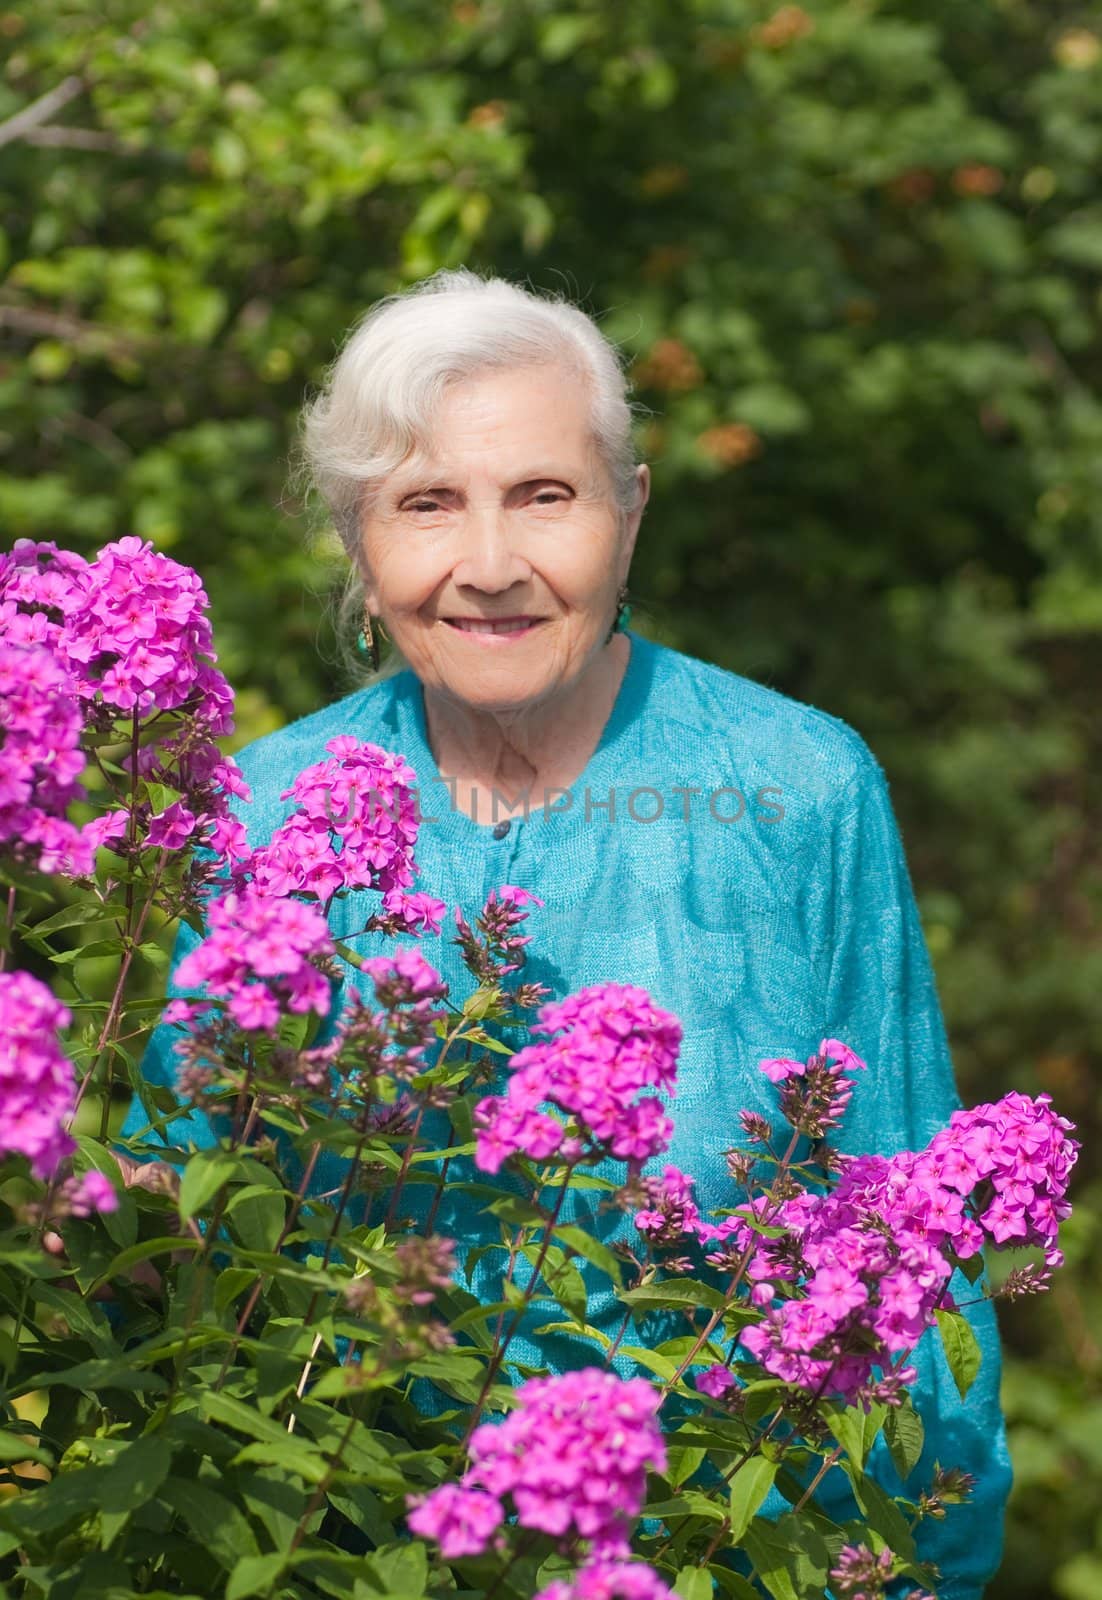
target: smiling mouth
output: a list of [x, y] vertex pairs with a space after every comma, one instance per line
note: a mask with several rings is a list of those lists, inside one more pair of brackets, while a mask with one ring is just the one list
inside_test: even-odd
[[538, 625], [544, 619], [528, 616], [495, 619], [486, 619], [467, 617], [444, 618], [448, 625], [462, 632], [484, 634], [508, 634], [524, 632]]

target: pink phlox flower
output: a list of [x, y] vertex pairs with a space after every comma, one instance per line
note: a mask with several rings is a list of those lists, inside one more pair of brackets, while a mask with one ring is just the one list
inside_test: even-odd
[[[517, 907], [532, 905], [543, 907], [545, 902], [542, 898], [532, 892], [513, 885], [503, 885], [496, 892], [496, 900], [503, 904], [510, 903]], [[491, 891], [490, 900], [494, 899], [495, 892]]]
[[447, 908], [446, 903], [426, 892], [409, 892], [395, 888], [383, 896], [384, 910], [399, 921], [404, 929], [415, 934], [439, 934]]
[[[438, 1539], [445, 1557], [476, 1553], [485, 1548], [504, 1517], [504, 1501], [511, 1496], [518, 1526], [564, 1540], [587, 1540], [589, 1548], [583, 1560], [588, 1570], [611, 1560], [628, 1562], [628, 1533], [644, 1502], [647, 1472], [663, 1470], [666, 1449], [655, 1417], [659, 1398], [649, 1383], [590, 1368], [547, 1379], [530, 1380], [517, 1391], [517, 1406], [502, 1423], [480, 1425], [469, 1440], [469, 1465], [461, 1483], [436, 1489], [413, 1508], [409, 1523], [415, 1533]], [[482, 1496], [472, 1505], [465, 1497]]]
[[[677, 1019], [655, 1007], [645, 991], [629, 986], [602, 984], [541, 1008], [533, 1031], [557, 1036], [518, 1051], [502, 1102], [511, 1119], [516, 1152], [527, 1152], [528, 1120], [539, 1107], [551, 1107], [575, 1119], [581, 1136], [600, 1152], [607, 1151], [637, 1168], [667, 1147], [673, 1126], [660, 1101], [651, 1096], [638, 1097], [645, 1087], [673, 1090], [681, 1031]], [[476, 1164], [489, 1171], [486, 1160], [498, 1161], [506, 1125], [497, 1097], [486, 1097], [475, 1108], [475, 1125], [480, 1134]], [[493, 1148], [481, 1135], [493, 1129]]]
[[0, 1152], [26, 1156], [36, 1177], [47, 1178], [76, 1147], [66, 1128], [75, 1104], [75, 1084], [71, 1063], [61, 1049], [56, 1034], [71, 1023], [71, 1014], [42, 982], [24, 971], [0, 971]]
[[68, 1196], [69, 1208], [72, 1214], [79, 1217], [86, 1217], [94, 1213], [104, 1214], [117, 1211], [119, 1206], [118, 1194], [113, 1183], [105, 1174], [92, 1168], [76, 1181]]
[[325, 919], [318, 910], [294, 899], [278, 900], [250, 888], [211, 902], [207, 912], [207, 937], [182, 959], [175, 977], [181, 988], [204, 986], [209, 994], [225, 998], [235, 1019], [244, 1027], [269, 1029], [276, 1025], [281, 1008], [326, 1014], [330, 998], [329, 981], [311, 964], [316, 957], [333, 955], [333, 946]]
[[129, 535], [103, 547], [83, 575], [82, 594], [68, 612], [59, 642], [66, 658], [79, 674], [81, 695], [91, 704], [98, 702], [115, 711], [167, 711], [189, 706], [216, 736], [232, 731], [232, 693], [221, 674], [214, 669], [207, 597], [196, 573]]
[[865, 1062], [848, 1046], [838, 1039], [826, 1038], [821, 1041], [818, 1052], [820, 1056], [832, 1061], [836, 1069], [843, 1072], [858, 1070], [867, 1070]]
[[408, 1520], [411, 1530], [420, 1537], [433, 1539], [438, 1542], [445, 1560], [453, 1560], [479, 1554], [486, 1549], [504, 1519], [503, 1507], [494, 1496], [479, 1489], [464, 1488], [454, 1484], [445, 1484], [434, 1490], [410, 1510]]
[[67, 811], [72, 803], [85, 797], [80, 780], [86, 762], [81, 747], [83, 717], [73, 676], [48, 645], [22, 645], [0, 642], [0, 848], [44, 872], [82, 876], [93, 870], [93, 839], [68, 820]]
[[885, 1548], [877, 1555], [867, 1545], [843, 1546], [829, 1575], [838, 1600], [879, 1600], [893, 1574], [894, 1556], [890, 1548]]
[[448, 994], [448, 985], [417, 949], [403, 949], [383, 956], [368, 958], [363, 963], [363, 970], [372, 977], [381, 1004], [389, 1007], [441, 999]]
[[534, 1600], [676, 1600], [674, 1594], [651, 1567], [638, 1562], [605, 1559], [588, 1563], [579, 1569], [571, 1580], [556, 1580], [538, 1592]]
[[769, 1058], [759, 1061], [759, 1069], [769, 1080], [775, 1084], [783, 1083], [791, 1077], [802, 1077], [806, 1071], [806, 1063], [787, 1058]]
[[731, 1390], [739, 1387], [739, 1381], [726, 1365], [714, 1364], [694, 1376], [694, 1386], [701, 1392], [714, 1399], [720, 1400]]
[[649, 1205], [635, 1214], [633, 1220], [637, 1231], [653, 1238], [653, 1242], [661, 1244], [682, 1244], [686, 1237], [698, 1236], [701, 1220], [699, 1211], [693, 1198], [694, 1179], [668, 1163], [659, 1177], [651, 1175], [642, 1178], [641, 1183]]

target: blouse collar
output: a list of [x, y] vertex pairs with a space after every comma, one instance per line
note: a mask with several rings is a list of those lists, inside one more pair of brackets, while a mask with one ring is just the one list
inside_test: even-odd
[[[572, 785], [573, 802], [568, 809], [544, 808], [543, 795], [531, 798], [529, 818], [503, 811], [514, 829], [553, 826], [559, 839], [585, 822], [587, 795], [597, 805], [625, 778], [625, 763], [652, 683], [657, 646], [629, 630], [630, 655], [610, 714], [589, 763]], [[411, 669], [405, 668], [391, 680], [399, 740], [397, 749], [418, 776], [422, 814], [434, 817], [433, 834], [443, 842], [469, 847], [490, 841], [494, 824], [476, 823], [452, 802], [451, 787], [442, 777], [428, 738], [423, 687]]]

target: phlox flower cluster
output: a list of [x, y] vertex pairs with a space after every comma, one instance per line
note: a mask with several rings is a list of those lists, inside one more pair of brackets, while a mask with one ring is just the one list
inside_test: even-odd
[[46, 873], [66, 871], [80, 875], [92, 871], [94, 852], [92, 841], [66, 816], [69, 805], [85, 795], [79, 780], [86, 761], [80, 745], [84, 719], [68, 673], [45, 645], [0, 643], [0, 849], [6, 849]]
[[[210, 995], [228, 1000], [228, 1011], [238, 1025], [247, 1030], [271, 1030], [277, 1027], [283, 1008], [298, 1013], [312, 1011], [325, 1016], [331, 1000], [329, 981], [315, 964], [316, 958], [332, 955], [333, 947], [325, 919], [317, 909], [295, 899], [275, 899], [247, 888], [240, 893], [234, 891], [209, 905], [206, 938], [180, 961], [176, 976], [181, 987], [205, 986]], [[196, 1014], [187, 1002], [177, 1002], [165, 1010], [165, 1021], [183, 1020]]]
[[555, 1580], [539, 1592], [535, 1600], [677, 1600], [674, 1594], [651, 1567], [640, 1563], [612, 1561], [593, 1563], [579, 1570], [570, 1581]]
[[215, 667], [207, 597], [196, 572], [153, 550], [151, 543], [129, 536], [104, 546], [91, 563], [48, 542], [18, 541], [0, 565], [0, 617], [9, 640], [47, 643], [61, 662], [72, 670], [80, 699], [113, 715], [175, 710], [187, 705], [200, 713], [214, 735], [232, 731], [232, 690]]
[[892, 1578], [894, 1558], [890, 1549], [884, 1548], [878, 1556], [865, 1544], [843, 1546], [829, 1575], [839, 1600], [877, 1600], [884, 1594], [886, 1585]]
[[518, 1527], [547, 1534], [566, 1545], [575, 1540], [586, 1541], [587, 1551], [581, 1568], [570, 1584], [551, 1585], [537, 1600], [597, 1600], [597, 1596], [622, 1596], [626, 1600], [665, 1600], [667, 1592], [650, 1569], [630, 1563], [630, 1533], [644, 1503], [647, 1471], [665, 1468], [665, 1446], [655, 1417], [661, 1397], [646, 1379], [623, 1379], [601, 1369], [592, 1368], [528, 1382], [517, 1390], [517, 1407], [501, 1424], [482, 1424], [470, 1439], [468, 1467], [461, 1482], [434, 1490], [409, 1512], [412, 1532], [437, 1541], [446, 1560], [483, 1552], [505, 1520], [507, 1497], [511, 1499]]
[[403, 1304], [422, 1306], [431, 1304], [437, 1291], [451, 1286], [456, 1272], [456, 1241], [440, 1236], [415, 1236], [401, 1241], [395, 1248], [394, 1261], [399, 1273], [395, 1288], [396, 1298]]
[[[673, 1093], [681, 1035], [679, 1020], [655, 1006], [645, 991], [637, 987], [606, 983], [587, 988], [564, 1001], [542, 1005], [532, 1031], [558, 1035], [518, 1051], [504, 1096], [484, 1098], [475, 1108], [476, 1166], [495, 1173], [511, 1155], [522, 1153], [537, 1161], [556, 1155], [569, 1162], [607, 1153], [635, 1168], [667, 1148], [673, 1125], [658, 1097], [640, 1093], [650, 1087]], [[574, 1130], [546, 1109], [546, 1105], [574, 1120]]]
[[311, 895], [324, 904], [342, 890], [375, 889], [382, 895], [383, 914], [368, 924], [388, 931], [439, 932], [445, 905], [428, 894], [409, 892], [416, 870], [413, 853], [419, 825], [413, 770], [398, 756], [346, 734], [327, 741], [328, 759], [305, 768], [280, 798], [294, 798], [299, 806], [273, 834], [269, 842], [246, 856], [235, 869], [238, 882], [248, 876], [257, 890], [271, 896]]
[[132, 833], [138, 850], [159, 849], [177, 853], [195, 850], [203, 852], [188, 863], [189, 880], [196, 892], [196, 907], [215, 886], [225, 889], [224, 868], [248, 854], [245, 826], [230, 810], [230, 797], [252, 798], [234, 759], [223, 756], [200, 722], [192, 721], [182, 733], [165, 741], [142, 746], [137, 755], [137, 772], [149, 785], [162, 785], [181, 794], [159, 810], [149, 801], [140, 801], [133, 807], [134, 827], [132, 831], [129, 808], [116, 808], [87, 823], [83, 834], [97, 846], [106, 845], [120, 854], [128, 854]]
[[698, 1237], [703, 1221], [693, 1197], [694, 1179], [672, 1165], [665, 1165], [660, 1176], [646, 1175], [639, 1180], [646, 1200], [646, 1206], [634, 1214], [634, 1226], [654, 1245], [682, 1244], [686, 1235]]
[[785, 1121], [798, 1132], [811, 1139], [820, 1139], [841, 1122], [852, 1095], [854, 1082], [844, 1074], [854, 1070], [865, 1070], [865, 1064], [851, 1049], [839, 1040], [827, 1038], [821, 1041], [818, 1052], [805, 1062], [784, 1058], [777, 1058], [760, 1061], [760, 1069], [780, 1090], [780, 1108]]
[[902, 1385], [913, 1380], [914, 1369], [895, 1367], [889, 1380], [877, 1380], [876, 1368], [885, 1371], [914, 1348], [944, 1299], [952, 1269], [942, 1252], [902, 1215], [887, 1222], [877, 1210], [838, 1190], [825, 1196], [806, 1193], [775, 1208], [759, 1199], [754, 1210], [785, 1231], [777, 1238], [760, 1236], [748, 1227], [737, 1235], [737, 1249], [751, 1251], [747, 1274], [752, 1302], [766, 1307], [762, 1322], [742, 1330], [741, 1346], [770, 1373], [809, 1392], [837, 1395], [852, 1404], [873, 1385], [880, 1401], [900, 1400]]
[[521, 969], [525, 961], [525, 948], [531, 941], [531, 935], [516, 934], [515, 929], [527, 919], [529, 906], [543, 907], [544, 902], [540, 897], [515, 886], [505, 885], [490, 892], [476, 920], [476, 930], [471, 928], [459, 907], [454, 908], [458, 936], [454, 942], [460, 947], [465, 965], [479, 982], [498, 983], [505, 977]]
[[214, 664], [206, 595], [196, 572], [154, 551], [150, 544], [130, 536], [105, 546], [91, 563], [48, 542], [18, 541], [10, 554], [0, 558], [0, 621], [9, 642], [48, 649], [55, 669], [76, 708], [76, 749], [84, 724], [105, 732], [121, 717], [143, 719], [178, 712], [163, 735], [138, 749], [136, 775], [182, 796], [158, 810], [149, 800], [138, 803], [133, 824], [128, 809], [116, 808], [86, 824], [68, 861], [55, 855], [42, 868], [81, 874], [92, 870], [94, 849], [106, 844], [122, 854], [149, 846], [178, 851], [198, 845], [229, 856], [240, 854], [244, 835], [229, 813], [229, 793], [249, 797], [234, 764], [219, 753], [215, 739], [232, 730], [233, 692]]
[[362, 969], [373, 979], [377, 998], [386, 1013], [376, 1019], [380, 1033], [390, 1041], [388, 1053], [378, 1064], [396, 1078], [407, 1080], [426, 1070], [425, 1053], [436, 1040], [435, 1023], [447, 1014], [435, 1003], [448, 996], [448, 985], [417, 949], [406, 949], [365, 960]]
[[70, 617], [83, 605], [89, 564], [81, 555], [61, 549], [52, 542], [18, 539], [10, 552], [0, 552], [0, 631], [9, 643], [46, 646], [62, 664], [66, 664], [66, 636]]
[[[903, 1192], [896, 1205], [905, 1205], [934, 1241], [947, 1246], [962, 1260], [975, 1254], [986, 1239], [997, 1247], [1041, 1246], [1048, 1267], [1060, 1267], [1064, 1258], [1058, 1246], [1058, 1226], [1072, 1211], [1065, 1197], [1080, 1146], [1069, 1134], [1075, 1125], [1052, 1112], [1050, 1095], [1009, 1094], [997, 1102], [954, 1112], [947, 1128], [936, 1134], [924, 1152], [893, 1157], [889, 1188]], [[860, 1182], [863, 1166], [851, 1172], [851, 1181]]]
[[0, 1152], [25, 1155], [36, 1177], [47, 1178], [76, 1147], [65, 1127], [75, 1105], [75, 1086], [72, 1065], [61, 1049], [56, 1034], [71, 1022], [71, 1014], [38, 979], [23, 971], [0, 972]]
[[[1048, 1266], [1059, 1265], [1058, 1224], [1069, 1212], [1065, 1194], [1079, 1146], [1069, 1135], [1072, 1125], [1052, 1112], [1049, 1096], [1010, 1095], [993, 1105], [958, 1111], [922, 1152], [839, 1158], [840, 1178], [831, 1192], [762, 1192], [717, 1224], [702, 1219], [693, 1199], [692, 1180], [672, 1166], [644, 1181], [647, 1204], [635, 1216], [635, 1227], [654, 1244], [669, 1247], [691, 1239], [711, 1249], [709, 1264], [743, 1276], [750, 1302], [762, 1308], [762, 1321], [743, 1330], [741, 1344], [767, 1371], [810, 1392], [893, 1402], [913, 1373], [901, 1365], [948, 1299], [953, 1260], [974, 1257], [985, 1243], [1041, 1246]], [[815, 1138], [840, 1115], [853, 1088], [842, 1071], [862, 1064], [840, 1040], [825, 1040], [807, 1065], [779, 1058], [760, 1065], [787, 1100], [786, 1116], [800, 1130]], [[710, 1394], [706, 1373], [697, 1383]]]
[[207, 596], [196, 572], [153, 549], [151, 543], [130, 535], [102, 548], [84, 575], [81, 600], [68, 612], [61, 642], [67, 660], [77, 671], [81, 695], [115, 713], [144, 715], [191, 706], [198, 710], [213, 736], [232, 731], [233, 695], [224, 677], [215, 667]]

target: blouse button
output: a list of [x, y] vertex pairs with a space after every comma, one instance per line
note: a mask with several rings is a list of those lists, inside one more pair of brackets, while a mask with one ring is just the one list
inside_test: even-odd
[[495, 825], [492, 830], [492, 835], [495, 840], [499, 840], [503, 839], [508, 835], [510, 828], [510, 820], [502, 820]]

